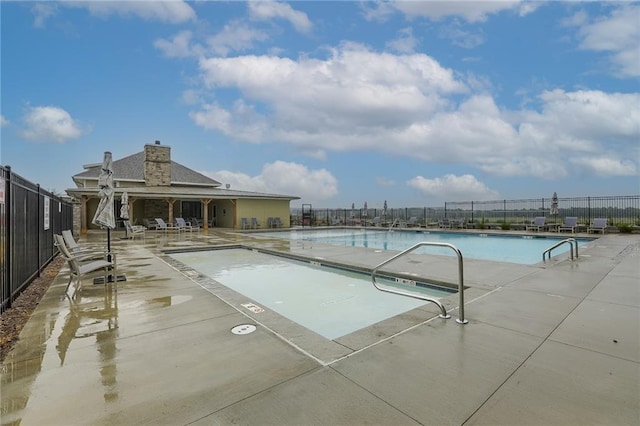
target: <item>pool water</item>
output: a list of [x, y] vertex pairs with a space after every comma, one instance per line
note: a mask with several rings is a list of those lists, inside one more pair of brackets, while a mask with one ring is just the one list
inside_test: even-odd
[[[329, 339], [335, 339], [428, 303], [418, 299], [381, 292], [373, 287], [369, 275], [293, 260], [244, 249], [227, 249], [194, 252], [174, 253], [170, 256], [241, 294], [249, 298], [261, 307], [267, 308]], [[381, 284], [415, 292], [437, 299], [451, 295], [451, 291], [411, 286], [393, 282], [389, 279], [382, 279]]]
[[[419, 242], [444, 242], [452, 244], [460, 250], [465, 258], [531, 265], [542, 261], [542, 253], [547, 249], [565, 238], [560, 238], [525, 235], [514, 235], [504, 236], [492, 234], [440, 232], [420, 231], [398, 231], [354, 229], [331, 229], [327, 230], [298, 230], [270, 232], [255, 234], [259, 237], [274, 237], [292, 240], [311, 241], [337, 245], [399, 251], [406, 249]], [[436, 247], [422, 247], [413, 252], [452, 256], [456, 255], [450, 248]], [[569, 252], [570, 248], [569, 244], [564, 244], [552, 251], [553, 256]], [[590, 239], [576, 239], [579, 247], [587, 244]]]

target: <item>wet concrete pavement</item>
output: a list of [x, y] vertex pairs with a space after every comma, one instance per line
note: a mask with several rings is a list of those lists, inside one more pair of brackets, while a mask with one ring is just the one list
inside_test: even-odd
[[[119, 270], [128, 280], [116, 284], [92, 285], [88, 279], [73, 299], [63, 295], [69, 272], [63, 269], [21, 333], [20, 340], [1, 367], [2, 425], [167, 424], [317, 425], [506, 424], [594, 424], [623, 425], [640, 423], [640, 238], [636, 235], [607, 235], [587, 245], [576, 262], [559, 255], [544, 264], [531, 266], [466, 260], [465, 265], [465, 312], [468, 325], [457, 324], [459, 296], [453, 295], [443, 301], [453, 319], [439, 319], [437, 306], [428, 304], [332, 341], [328, 340], [268, 310], [256, 314], [242, 305], [252, 301], [170, 258], [161, 250], [216, 245], [243, 244], [368, 269], [390, 256], [373, 250], [251, 238], [240, 233], [213, 231], [174, 236], [147, 232], [147, 238], [133, 241], [113, 237]], [[456, 281], [456, 269], [448, 258], [412, 254], [389, 267], [395, 272], [425, 275], [425, 271], [443, 281]], [[257, 331], [243, 336], [230, 333], [234, 325], [255, 324]], [[105, 235], [93, 232], [80, 241], [101, 242]]]

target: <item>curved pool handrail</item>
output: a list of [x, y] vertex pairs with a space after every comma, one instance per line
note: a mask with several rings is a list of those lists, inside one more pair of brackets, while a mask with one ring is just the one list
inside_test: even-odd
[[434, 303], [441, 309], [440, 318], [450, 318], [451, 316], [447, 314], [446, 309], [442, 303], [436, 299], [429, 298], [429, 297], [417, 294], [404, 292], [399, 290], [382, 288], [378, 284], [375, 277], [378, 270], [383, 266], [412, 251], [422, 246], [435, 246], [448, 247], [455, 251], [458, 258], [459, 280], [459, 318], [455, 321], [461, 324], [465, 324], [469, 322], [464, 318], [464, 289], [463, 266], [463, 259], [461, 251], [456, 247], [450, 243], [434, 242], [419, 242], [395, 255], [379, 264], [372, 270], [371, 276], [372, 282], [375, 288], [382, 291], [414, 298], [423, 300]]
[[556, 248], [563, 244], [568, 243], [570, 246], [570, 259], [573, 260], [574, 258], [574, 244], [575, 246], [575, 257], [577, 258], [579, 257], [578, 252], [578, 245], [577, 241], [573, 238], [568, 238], [563, 240], [562, 240], [552, 246], [548, 248], [543, 252], [542, 257], [543, 263], [545, 260], [545, 254], [548, 254], [548, 258], [551, 259], [551, 251]]

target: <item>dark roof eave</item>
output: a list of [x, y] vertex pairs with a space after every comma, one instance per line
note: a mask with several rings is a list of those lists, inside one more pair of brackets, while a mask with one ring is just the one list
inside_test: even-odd
[[[241, 191], [236, 191], [222, 190], [215, 188], [210, 188], [210, 191], [203, 190], [203, 188], [193, 188], [197, 190], [191, 192], [185, 191], [180, 191], [180, 188], [172, 187], [170, 191], [164, 190], [154, 190], [147, 187], [133, 187], [129, 188], [123, 187], [115, 187], [115, 194], [119, 195], [126, 191], [131, 197], [151, 199], [166, 198], [193, 199], [259, 199], [282, 200], [293, 200], [300, 199], [300, 197], [287, 195], [275, 194], [256, 193]], [[66, 190], [67, 194], [73, 197], [85, 196], [98, 197], [99, 188], [70, 188]]]

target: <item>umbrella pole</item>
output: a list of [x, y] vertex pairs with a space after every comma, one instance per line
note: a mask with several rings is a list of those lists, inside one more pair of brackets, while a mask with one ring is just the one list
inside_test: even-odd
[[[110, 233], [110, 229], [111, 228], [107, 227], [107, 261], [111, 262], [112, 260], [111, 250]], [[110, 273], [107, 278], [108, 283], [109, 282], [113, 282], [114, 281], [113, 277], [114, 276]]]

